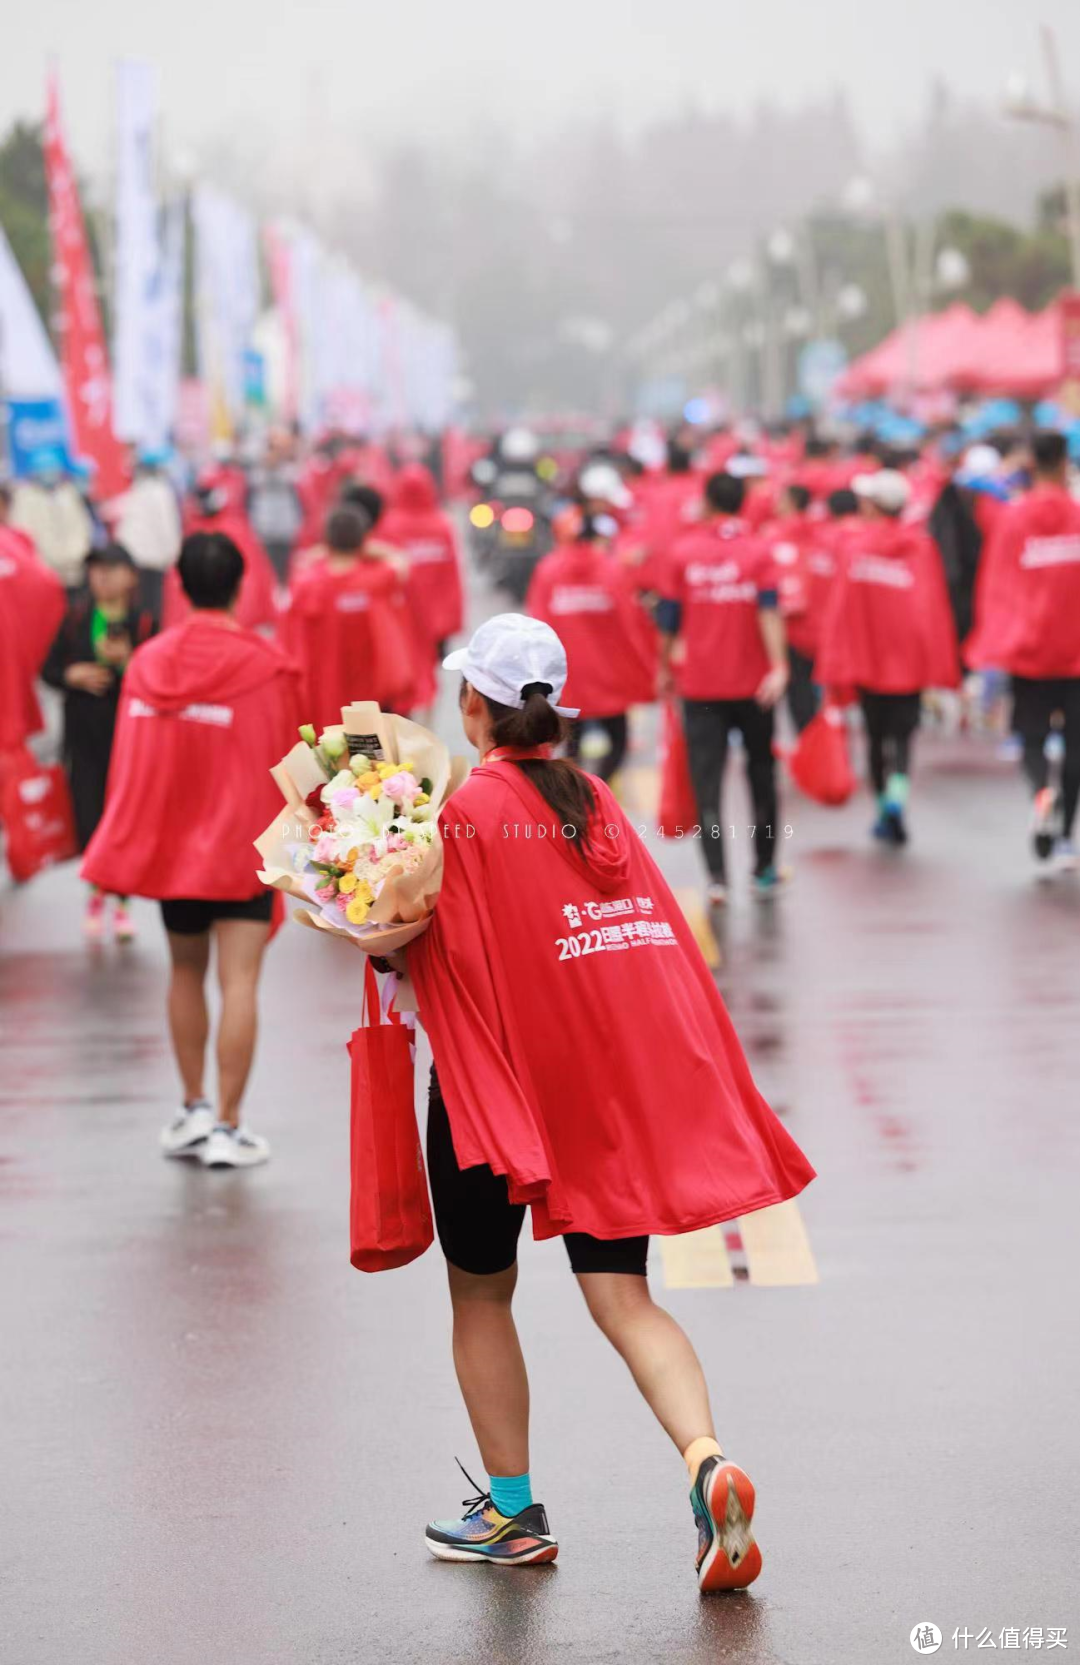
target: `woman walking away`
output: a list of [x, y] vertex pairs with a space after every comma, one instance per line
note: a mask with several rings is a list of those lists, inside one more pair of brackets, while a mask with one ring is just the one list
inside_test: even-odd
[[537, 1239], [562, 1236], [589, 1311], [625, 1361], [647, 1403], [686, 1461], [699, 1537], [696, 1574], [702, 1591], [745, 1587], [756, 1578], [762, 1561], [752, 1531], [755, 1488], [718, 1445], [703, 1370], [685, 1333], [651, 1298], [645, 1272], [649, 1236], [696, 1230], [793, 1197], [814, 1177], [811, 1166], [758, 1093], [718, 992], [671, 893], [607, 786], [551, 752], [565, 736], [566, 651], [548, 624], [514, 614], [490, 618], [443, 666], [461, 671], [460, 705], [465, 732], [482, 762], [441, 812], [446, 875], [433, 925], [407, 952], [433, 1053], [428, 1153], [436, 1225], [448, 1266], [456, 1372], [490, 1482], [461, 1520], [432, 1522], [426, 1544], [441, 1559], [516, 1565], [554, 1560], [559, 1551], [543, 1506], [533, 1500], [529, 1467], [529, 1389], [513, 1315], [517, 1241], [528, 1205]]
[[[85, 851], [104, 811], [107, 781], [124, 673], [135, 649], [152, 635], [156, 625], [151, 613], [138, 605], [139, 572], [130, 554], [122, 544], [113, 543], [90, 551], [86, 561], [87, 593], [78, 593], [70, 605], [42, 670], [44, 681], [64, 693], [64, 759], [70, 782], [79, 848]], [[105, 930], [105, 892], [92, 884], [84, 917], [84, 931], [89, 938], [100, 938]], [[115, 896], [111, 927], [118, 942], [130, 941], [135, 931], [124, 894]]]

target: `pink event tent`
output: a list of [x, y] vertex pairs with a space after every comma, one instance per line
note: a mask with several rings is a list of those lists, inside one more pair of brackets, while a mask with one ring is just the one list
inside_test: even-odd
[[905, 390], [926, 391], [946, 388], [969, 393], [998, 393], [1034, 399], [1054, 390], [1062, 380], [1061, 324], [1057, 306], [1033, 315], [1012, 300], [1002, 299], [982, 317], [960, 302], [939, 313], [929, 314], [898, 329], [875, 348], [851, 364], [838, 385], [837, 392], [844, 398], [878, 397]]

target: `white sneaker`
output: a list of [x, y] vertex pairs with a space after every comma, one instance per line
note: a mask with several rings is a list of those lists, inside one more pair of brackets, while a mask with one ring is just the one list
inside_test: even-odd
[[728, 900], [728, 887], [723, 881], [711, 881], [707, 887], [707, 903], [709, 907], [722, 907], [726, 905]]
[[269, 1141], [243, 1127], [235, 1128], [223, 1123], [217, 1123], [200, 1149], [199, 1154], [202, 1165], [209, 1167], [244, 1167], [257, 1165], [267, 1161], [271, 1155]]
[[1075, 845], [1071, 839], [1061, 837], [1056, 840], [1052, 853], [1054, 869], [1059, 873], [1075, 873], [1080, 867], [1080, 856]]
[[215, 1126], [215, 1114], [208, 1100], [199, 1100], [189, 1106], [182, 1106], [174, 1120], [160, 1132], [160, 1144], [165, 1155], [182, 1157], [197, 1156]]

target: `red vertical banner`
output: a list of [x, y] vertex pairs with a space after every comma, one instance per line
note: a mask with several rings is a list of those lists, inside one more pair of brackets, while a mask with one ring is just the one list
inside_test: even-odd
[[45, 143], [45, 159], [56, 293], [59, 354], [75, 453], [96, 465], [96, 494], [105, 499], [123, 490], [127, 481], [124, 449], [113, 432], [111, 379], [84, 222], [75, 179], [61, 125], [58, 86], [54, 75], [49, 78]]

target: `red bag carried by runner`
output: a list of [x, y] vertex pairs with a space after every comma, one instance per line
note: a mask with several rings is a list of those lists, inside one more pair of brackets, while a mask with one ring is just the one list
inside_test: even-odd
[[806, 795], [821, 804], [835, 807], [846, 803], [856, 789], [857, 782], [851, 766], [842, 709], [834, 705], [826, 705], [806, 726], [788, 757], [788, 767], [794, 781]]
[[6, 754], [0, 760], [0, 822], [6, 835], [6, 858], [13, 880], [24, 882], [49, 865], [72, 858], [77, 854], [77, 842], [69, 786], [62, 765], [40, 766], [28, 748], [22, 747]]
[[354, 1032], [348, 1045], [351, 1061], [351, 1264], [358, 1269], [371, 1272], [402, 1266], [419, 1257], [432, 1244], [434, 1233], [425, 1168], [414, 1109], [411, 1033], [396, 1014], [383, 1013], [374, 970], [369, 960], [365, 962], [365, 1023]]
[[658, 831], [661, 836], [675, 837], [677, 828], [686, 833], [698, 823], [698, 810], [689, 765], [688, 753], [680, 706], [674, 698], [663, 701], [662, 714]]

